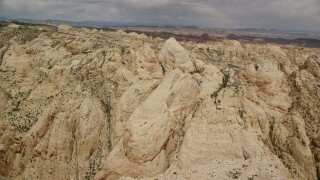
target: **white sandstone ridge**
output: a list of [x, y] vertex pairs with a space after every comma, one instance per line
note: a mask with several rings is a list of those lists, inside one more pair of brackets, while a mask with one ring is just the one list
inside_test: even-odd
[[191, 72], [195, 70], [195, 68], [193, 65], [194, 63], [191, 58], [191, 54], [180, 45], [174, 38], [171, 38], [166, 41], [165, 42], [160, 52], [159, 53], [159, 61], [162, 63], [166, 70], [172, 70], [176, 68], [179, 68], [185, 72]]
[[165, 40], [132, 33], [127, 34], [123, 31], [108, 32], [63, 26], [56, 27], [47, 25], [39, 26], [12, 25], [1, 28], [0, 38], [8, 38], [0, 46], [0, 79], [0, 179], [317, 179], [320, 174], [320, 109], [320, 90], [319, 77], [320, 57], [319, 50], [271, 44], [254, 44], [231, 41], [208, 42], [204, 44], [196, 44], [192, 42], [178, 42], [173, 38]]

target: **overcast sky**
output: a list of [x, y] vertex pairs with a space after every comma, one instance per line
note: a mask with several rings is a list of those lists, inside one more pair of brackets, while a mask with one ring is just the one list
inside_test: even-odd
[[134, 22], [175, 25], [195, 25], [203, 27], [228, 28], [247, 28], [251, 27], [258, 28], [297, 30], [313, 30], [320, 31], [320, 0], [0, 0], [0, 17], [13, 18], [42, 19], [40, 20], [50, 19], [80, 21], [93, 20], [101, 21]]

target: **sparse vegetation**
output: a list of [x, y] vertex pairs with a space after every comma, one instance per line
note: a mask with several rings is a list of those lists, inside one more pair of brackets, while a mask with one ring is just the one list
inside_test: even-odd
[[230, 75], [227, 73], [223, 73], [224, 75], [222, 81], [222, 85], [221, 83], [217, 91], [215, 91], [212, 95], [211, 93], [211, 98], [213, 98], [217, 109], [219, 109], [218, 105], [220, 104], [220, 100], [217, 99], [219, 94], [221, 91], [222, 90], [227, 87], [229, 81]]

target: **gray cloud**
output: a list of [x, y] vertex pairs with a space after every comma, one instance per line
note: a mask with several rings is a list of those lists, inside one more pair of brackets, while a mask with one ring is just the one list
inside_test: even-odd
[[158, 24], [199, 25], [197, 26], [214, 27], [241, 28], [251, 27], [262, 28], [295, 29], [320, 30], [320, 0], [222, 0], [128, 0], [30, 0], [26, 1], [16, 0], [0, 0], [0, 16], [10, 18], [50, 19], [54, 19], [80, 21], [90, 20], [109, 21], [138, 22]]

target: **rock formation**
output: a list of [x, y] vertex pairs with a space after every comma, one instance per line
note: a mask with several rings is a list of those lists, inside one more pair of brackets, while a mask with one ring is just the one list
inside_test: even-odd
[[9, 25], [0, 28], [0, 179], [200, 179], [316, 179], [320, 177], [320, 65], [320, 50], [272, 44], [253, 44], [227, 40], [197, 44], [193, 42], [178, 42], [173, 38], [166, 40], [133, 33], [127, 34], [123, 31], [109, 32], [62, 26], [57, 27], [48, 25], [28, 26]]

